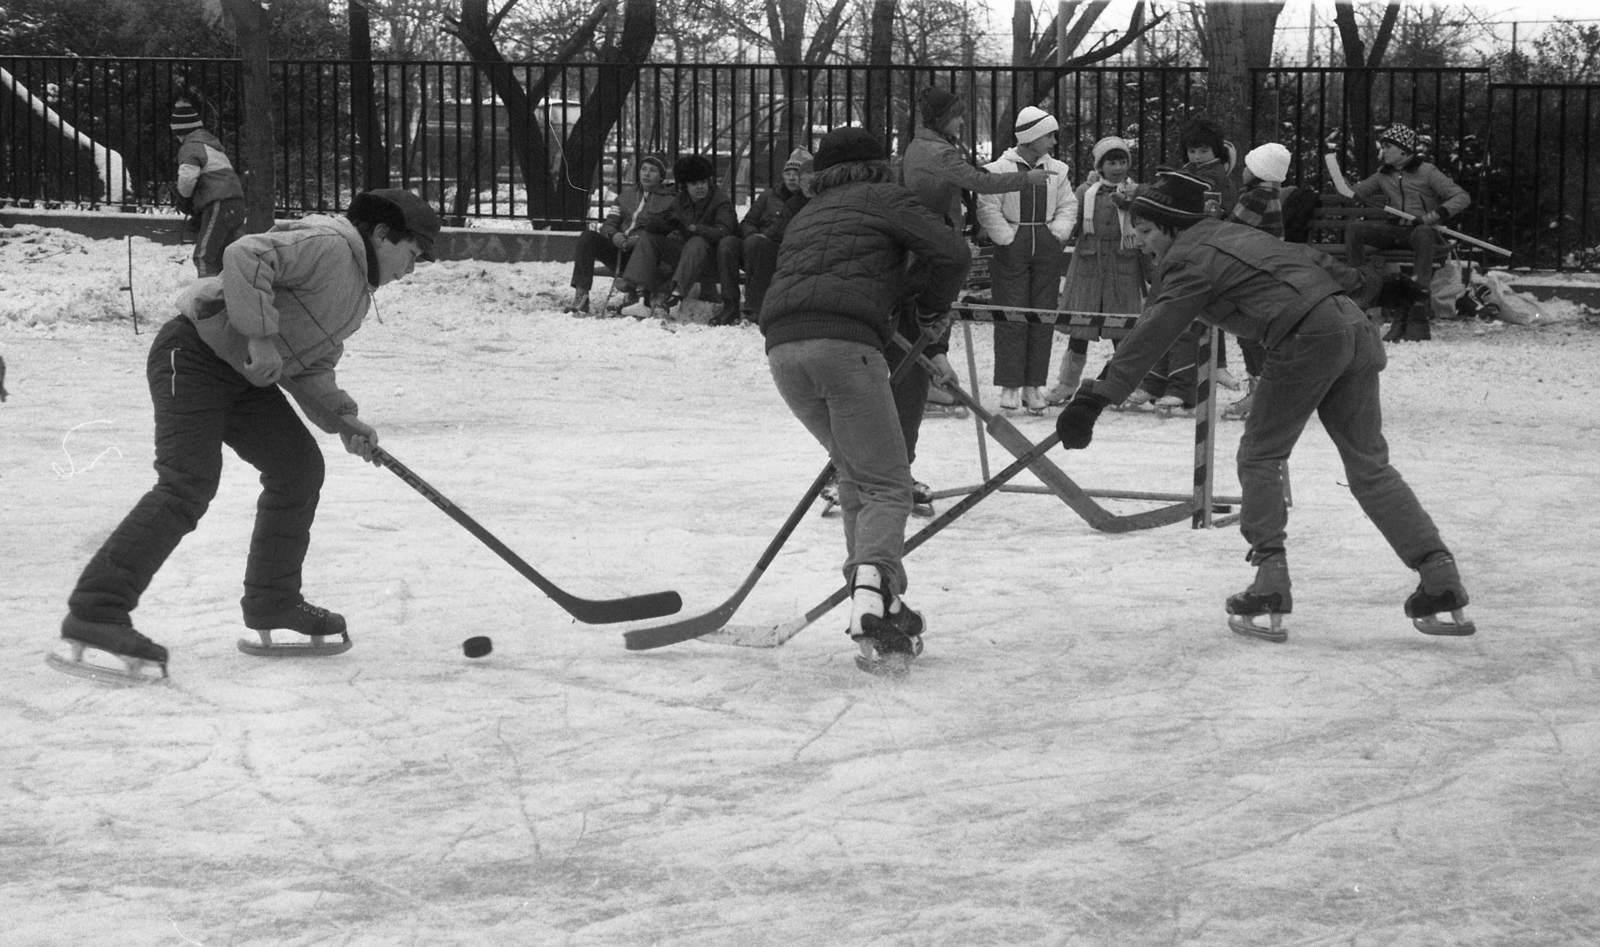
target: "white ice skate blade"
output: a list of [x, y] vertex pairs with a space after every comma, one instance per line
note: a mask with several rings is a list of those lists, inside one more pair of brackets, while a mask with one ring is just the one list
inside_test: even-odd
[[1265, 626], [1257, 624], [1254, 619], [1260, 616], [1230, 615], [1228, 619], [1229, 627], [1233, 632], [1242, 636], [1251, 637], [1275, 643], [1285, 642], [1288, 636], [1287, 631], [1282, 626], [1282, 613], [1268, 613], [1269, 624]]
[[[160, 665], [140, 659], [122, 658], [125, 667], [116, 668], [93, 664], [79, 658], [67, 658], [51, 652], [46, 657], [46, 664], [63, 673], [111, 686], [134, 687], [165, 683], [167, 679], [160, 671]], [[153, 674], [145, 673], [143, 669], [148, 666], [155, 668], [157, 672]]]
[[236, 642], [239, 651], [253, 656], [275, 658], [306, 657], [325, 657], [343, 653], [351, 649], [352, 644], [346, 633], [338, 640], [328, 643], [327, 636], [310, 636], [308, 640], [289, 643], [272, 642], [269, 631], [258, 631], [260, 643], [241, 638]]
[[1443, 621], [1436, 615], [1424, 616], [1412, 619], [1417, 630], [1427, 635], [1464, 637], [1474, 635], [1476, 631], [1475, 623], [1466, 617], [1462, 609], [1451, 610], [1451, 621]]

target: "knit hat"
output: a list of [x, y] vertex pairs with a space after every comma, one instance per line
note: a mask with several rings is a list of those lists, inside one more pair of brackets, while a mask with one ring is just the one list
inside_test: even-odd
[[811, 152], [802, 147], [797, 147], [791, 154], [783, 167], [783, 171], [795, 170], [803, 174], [812, 171], [814, 167], [814, 161]]
[[646, 165], [653, 165], [658, 168], [663, 179], [667, 177], [669, 169], [664, 158], [658, 155], [652, 154], [648, 154], [643, 156], [639, 159], [638, 164], [640, 171]]
[[1059, 124], [1055, 118], [1043, 110], [1033, 106], [1027, 106], [1018, 113], [1015, 123], [1015, 134], [1018, 144], [1027, 144], [1059, 129]]
[[887, 156], [881, 141], [865, 129], [857, 126], [842, 126], [829, 131], [821, 141], [813, 163], [815, 171], [820, 172], [843, 163], [887, 160]]
[[1124, 139], [1113, 135], [1102, 139], [1093, 146], [1091, 154], [1093, 167], [1098, 169], [1104, 159], [1116, 152], [1121, 152], [1123, 157], [1131, 161], [1131, 144]]
[[185, 99], [179, 99], [174, 103], [170, 124], [171, 130], [176, 133], [185, 134], [203, 127], [199, 112], [195, 106]]
[[1403, 124], [1395, 123], [1380, 133], [1379, 144], [1392, 143], [1405, 152], [1413, 154], [1417, 152], [1417, 137], [1414, 130]]
[[713, 179], [715, 170], [710, 160], [698, 154], [691, 154], [678, 157], [673, 167], [673, 172], [676, 183], [682, 185]]
[[1204, 180], [1169, 168], [1160, 168], [1156, 170], [1157, 181], [1153, 184], [1141, 185], [1127, 204], [1129, 210], [1160, 225], [1186, 225], [1205, 218], [1205, 195], [1211, 184]]
[[1244, 161], [1245, 165], [1255, 177], [1263, 181], [1281, 184], [1285, 181], [1290, 167], [1291, 156], [1286, 147], [1277, 143], [1268, 143], [1259, 146], [1246, 154]]
[[937, 130], [941, 128], [950, 116], [964, 107], [962, 100], [958, 95], [940, 88], [929, 86], [919, 94], [919, 110], [924, 126]]
[[403, 231], [417, 242], [422, 251], [420, 259], [424, 261], [434, 261], [433, 246], [442, 226], [441, 219], [431, 206], [412, 192], [397, 187], [367, 191], [357, 195], [350, 203], [345, 215], [352, 221], [387, 225], [393, 230]]

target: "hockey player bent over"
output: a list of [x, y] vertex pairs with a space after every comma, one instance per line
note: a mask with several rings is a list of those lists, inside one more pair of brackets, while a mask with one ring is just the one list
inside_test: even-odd
[[[244, 579], [244, 625], [261, 632], [262, 646], [252, 653], [336, 653], [349, 647], [344, 617], [308, 603], [301, 594], [301, 570], [324, 476], [322, 452], [275, 383], [290, 377], [312, 405], [309, 415], [336, 414], [357, 433], [342, 435], [346, 449], [372, 463], [378, 434], [357, 416], [357, 404], [338, 386], [334, 372], [347, 338], [360, 328], [375, 289], [410, 274], [417, 260], [430, 260], [441, 220], [421, 198], [401, 189], [383, 189], [356, 195], [345, 217], [311, 216], [235, 242], [223, 253], [223, 274], [193, 282], [177, 301], [180, 313], [156, 334], [146, 366], [155, 419], [155, 466], [159, 479], [93, 556], [71, 594], [61, 633], [73, 650], [73, 661], [52, 661], [64, 670], [102, 678], [144, 679], [143, 664], [155, 664], [166, 674], [168, 651], [134, 629], [130, 616], [149, 583], [183, 536], [194, 529], [219, 487], [223, 444], [260, 471], [262, 486]], [[126, 671], [97, 668], [82, 661], [85, 647], [122, 657]], [[310, 643], [272, 644], [269, 632], [285, 628], [311, 637]], [[342, 637], [344, 643], [318, 647], [323, 637]]]
[[[1462, 611], [1468, 600], [1453, 559], [1434, 524], [1390, 460], [1381, 427], [1379, 375], [1387, 361], [1377, 330], [1334, 278], [1346, 279], [1351, 272], [1326, 256], [1243, 225], [1208, 218], [1204, 211], [1205, 181], [1178, 172], [1162, 171], [1156, 184], [1139, 188], [1129, 205], [1138, 243], [1155, 260], [1154, 288], [1134, 329], [1117, 350], [1101, 379], [1081, 389], [1056, 421], [1064, 447], [1086, 448], [1101, 409], [1124, 400], [1158, 356], [1198, 318], [1241, 337], [1262, 341], [1267, 353], [1254, 406], [1245, 423], [1236, 461], [1242, 491], [1241, 528], [1258, 574], [1250, 587], [1226, 600], [1233, 631], [1277, 643], [1287, 639], [1280, 618], [1293, 609], [1285, 550], [1287, 514], [1280, 469], [1312, 414], [1316, 413], [1339, 451], [1354, 497], [1402, 560], [1421, 574], [1421, 584], [1404, 605], [1420, 631], [1438, 635], [1471, 635], [1476, 629]], [[1408, 299], [1416, 289], [1404, 281], [1387, 283], [1375, 303], [1384, 306], [1386, 293]], [[1451, 622], [1435, 616], [1452, 612]]]
[[[895, 331], [897, 304], [913, 293], [920, 311], [941, 315], [956, 297], [971, 257], [964, 238], [946, 227], [905, 188], [894, 183], [881, 141], [861, 128], [839, 128], [825, 135], [815, 156], [815, 196], [789, 225], [760, 318], [771, 373], [779, 392], [798, 419], [827, 450], [840, 474], [838, 489], [847, 549], [844, 575], [852, 587], [853, 609], [849, 633], [862, 649], [857, 664], [874, 673], [898, 673], [921, 649], [923, 618], [900, 599], [907, 585], [902, 563], [905, 524], [912, 505], [912, 480], [884, 353]], [[907, 271], [907, 254], [916, 254], [916, 263]]]

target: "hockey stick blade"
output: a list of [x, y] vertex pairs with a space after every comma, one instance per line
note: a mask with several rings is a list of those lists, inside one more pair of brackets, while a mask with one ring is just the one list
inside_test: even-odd
[[[742, 647], [773, 648], [781, 646], [805, 628], [843, 602], [851, 592], [846, 584], [801, 616], [773, 626], [731, 626], [713, 634], [704, 635], [703, 640]], [[1037, 445], [1033, 445], [1012, 463], [947, 510], [905, 542], [903, 554], [908, 555], [986, 498], [1059, 443], [1059, 435], [1053, 433]]]
[[[709, 612], [663, 625], [631, 630], [624, 633], [626, 650], [649, 650], [698, 638], [723, 627], [734, 614], [825, 487], [835, 468], [831, 460], [822, 470], [763, 553], [755, 566], [733, 596]], [[898, 365], [888, 381], [891, 387], [917, 362], [926, 346], [933, 341], [933, 336], [925, 331], [915, 345], [908, 347], [911, 354]]]
[[[374, 458], [469, 532], [577, 620], [586, 624], [608, 624], [654, 618], [674, 614], [683, 608], [678, 592], [669, 591], [615, 599], [595, 600], [580, 598], [560, 588], [539, 573], [496, 537], [437, 490], [382, 448], [373, 447]], [[305, 394], [293, 380], [286, 377], [279, 380], [280, 386], [291, 393], [303, 409], [326, 419], [343, 433], [356, 433], [345, 420], [328, 412]]]

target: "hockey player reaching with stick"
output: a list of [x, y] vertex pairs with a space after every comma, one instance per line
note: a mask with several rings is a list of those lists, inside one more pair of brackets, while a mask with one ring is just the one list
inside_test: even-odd
[[[848, 631], [861, 650], [857, 665], [876, 673], [899, 673], [921, 649], [924, 618], [901, 600], [908, 584], [902, 564], [905, 524], [912, 505], [912, 479], [884, 352], [895, 332], [898, 306], [911, 295], [927, 326], [935, 327], [960, 290], [971, 255], [964, 239], [923, 207], [912, 192], [894, 182], [882, 141], [862, 128], [842, 127], [828, 132], [815, 155], [814, 198], [789, 224], [760, 320], [771, 372], [778, 391], [798, 419], [826, 449], [840, 473], [838, 490], [846, 543], [845, 580], [852, 585], [853, 612]], [[908, 271], [908, 253], [917, 259]]]
[[[156, 665], [165, 677], [168, 650], [134, 629], [131, 615], [152, 578], [184, 536], [195, 528], [219, 487], [223, 444], [260, 471], [261, 492], [244, 578], [244, 625], [261, 633], [262, 645], [254, 654], [331, 654], [349, 648], [344, 617], [307, 602], [301, 592], [301, 572], [324, 475], [322, 452], [277, 385], [280, 378], [293, 379], [313, 418], [338, 417], [345, 449], [372, 463], [379, 434], [357, 416], [357, 404], [337, 383], [335, 372], [346, 339], [360, 328], [376, 289], [410, 274], [418, 260], [430, 260], [441, 219], [420, 197], [400, 189], [381, 189], [356, 195], [344, 217], [312, 216], [242, 238], [226, 248], [222, 275], [196, 281], [177, 298], [179, 313], [156, 334], [146, 365], [154, 411], [156, 482], [89, 561], [71, 594], [60, 634], [73, 650], [70, 661], [51, 656], [54, 667], [93, 678], [144, 681], [146, 665]], [[84, 663], [85, 648], [107, 652], [123, 660], [124, 671]], [[269, 633], [282, 628], [311, 637], [309, 643], [273, 644]], [[342, 644], [322, 645], [323, 637], [341, 637]]]
[[[1249, 588], [1227, 599], [1231, 627], [1236, 633], [1281, 643], [1287, 637], [1280, 620], [1293, 609], [1286, 551], [1287, 513], [1281, 467], [1314, 412], [1338, 448], [1353, 495], [1404, 563], [1422, 574], [1420, 586], [1405, 602], [1406, 613], [1425, 634], [1465, 636], [1476, 630], [1462, 611], [1469, 601], [1452, 557], [1433, 522], [1399, 472], [1390, 465], [1381, 422], [1379, 375], [1387, 360], [1377, 329], [1346, 292], [1352, 272], [1323, 254], [1244, 225], [1209, 218], [1204, 208], [1206, 181], [1163, 169], [1156, 184], [1140, 187], [1128, 205], [1140, 246], [1155, 262], [1153, 290], [1133, 331], [1123, 340], [1099, 381], [1082, 389], [1057, 418], [1057, 431], [1067, 449], [1087, 447], [1100, 410], [1125, 398], [1163, 351], [1198, 319], [1263, 344], [1267, 354], [1253, 408], [1246, 420], [1236, 460], [1242, 495], [1240, 525], [1257, 575]], [[1409, 301], [1425, 290], [1398, 275], [1385, 281], [1375, 304]], [[1451, 622], [1435, 617], [1448, 611]]]

